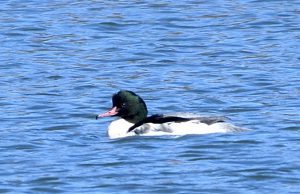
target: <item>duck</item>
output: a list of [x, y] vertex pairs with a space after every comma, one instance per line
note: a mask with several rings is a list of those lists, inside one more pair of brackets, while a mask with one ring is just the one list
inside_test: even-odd
[[106, 112], [96, 116], [96, 119], [107, 117], [118, 117], [116, 120], [112, 121], [108, 127], [107, 132], [110, 139], [115, 139], [133, 136], [154, 136], [173, 135], [178, 136], [189, 135], [233, 132], [243, 130], [240, 128], [230, 123], [226, 122], [227, 118], [219, 116], [204, 116], [196, 114], [187, 113], [167, 114], [155, 114], [148, 117], [148, 110], [145, 101], [140, 96], [133, 92], [128, 90], [120, 90], [112, 96], [112, 108]]

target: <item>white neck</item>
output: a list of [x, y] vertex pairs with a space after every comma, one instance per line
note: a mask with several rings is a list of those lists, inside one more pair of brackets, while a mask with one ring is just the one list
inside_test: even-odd
[[132, 133], [128, 133], [128, 129], [132, 126], [134, 125], [134, 124], [127, 121], [121, 118], [111, 122], [111, 123], [108, 128], [108, 134], [109, 138], [113, 139], [116, 138], [120, 138], [128, 136], [130, 136], [135, 135], [131, 132]]

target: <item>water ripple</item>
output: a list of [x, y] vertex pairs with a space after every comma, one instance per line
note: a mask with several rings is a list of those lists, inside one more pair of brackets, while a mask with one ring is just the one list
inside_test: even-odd
[[[5, 1], [0, 6], [0, 36], [1, 40], [0, 71], [1, 140], [0, 145], [1, 156], [0, 193], [193, 193], [299, 193], [299, 140], [298, 136], [300, 120], [299, 85], [299, 3], [295, 1], [228, 1], [224, 2], [202, 1], [136, 1], [132, 2], [122, 1], [81, 2], [65, 1]], [[134, 90], [145, 99], [150, 113], [192, 112], [227, 116], [234, 123], [250, 130], [236, 134], [215, 134], [204, 136], [163, 137], [135, 137], [109, 141], [105, 130], [111, 119], [95, 120], [95, 115], [111, 107], [111, 95], [120, 89]]]

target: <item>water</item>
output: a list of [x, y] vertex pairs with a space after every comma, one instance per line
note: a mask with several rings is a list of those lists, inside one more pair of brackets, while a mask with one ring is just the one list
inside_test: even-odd
[[[299, 1], [254, 0], [232, 1], [135, 1], [131, 2], [123, 1], [1, 1], [0, 10], [0, 39], [1, 43], [0, 62], [0, 103], [1, 107], [0, 130], [0, 193], [300, 193], [300, 154], [299, 149], [300, 113], [299, 109], [300, 79], [300, 29], [299, 24], [300, 6]], [[133, 90], [144, 98], [151, 113], [189, 112], [222, 115], [232, 118], [232, 123], [252, 130], [247, 132], [232, 134], [217, 134], [179, 137], [131, 138], [119, 140], [109, 140], [105, 131], [111, 119], [94, 120], [95, 115], [105, 111], [111, 106], [110, 97], [120, 89]]]

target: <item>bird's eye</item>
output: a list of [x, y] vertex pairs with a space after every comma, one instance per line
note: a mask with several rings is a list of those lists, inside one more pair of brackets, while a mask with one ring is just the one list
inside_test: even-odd
[[126, 103], [124, 103], [123, 102], [122, 107], [126, 106]]

